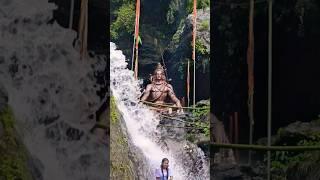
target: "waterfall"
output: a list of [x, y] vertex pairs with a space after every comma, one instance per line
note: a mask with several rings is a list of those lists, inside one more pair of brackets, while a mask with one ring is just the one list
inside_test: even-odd
[[94, 115], [102, 102], [96, 92], [99, 88], [93, 73], [104, 69], [106, 65], [106, 57], [96, 57], [80, 61], [79, 52], [71, 45], [76, 36], [76, 32], [59, 26], [56, 22], [48, 25], [48, 21], [52, 18], [52, 12], [54, 5], [45, 0], [5, 0], [0, 2], [0, 27], [1, 31], [0, 42], [0, 83], [8, 94], [9, 104], [14, 114], [16, 121], [15, 125], [31, 159], [36, 172], [35, 180], [83, 180], [87, 179], [94, 180], [104, 180], [109, 175], [107, 171], [108, 157], [107, 147], [96, 141], [97, 137], [93, 136], [89, 132], [95, 123]]
[[[128, 69], [126, 59], [122, 52], [122, 51], [116, 49], [116, 45], [111, 42], [110, 45], [110, 84], [111, 92], [115, 99], [119, 110], [126, 124], [127, 130], [129, 135], [132, 140], [134, 145], [142, 151], [145, 158], [149, 162], [140, 162], [149, 164], [152, 172], [156, 169], [160, 167], [161, 160], [165, 157], [169, 159], [169, 168], [173, 169], [174, 179], [177, 180], [202, 180], [209, 179], [208, 164], [201, 149], [196, 147], [189, 142], [179, 140], [170, 140], [166, 141], [166, 148], [164, 148], [160, 141], [161, 137], [161, 133], [158, 127], [160, 119], [156, 113], [148, 109], [145, 105], [138, 103], [139, 97], [141, 96], [140, 85], [139, 81], [135, 80], [132, 71]], [[147, 177], [142, 177], [145, 179], [155, 179], [152, 173]]]

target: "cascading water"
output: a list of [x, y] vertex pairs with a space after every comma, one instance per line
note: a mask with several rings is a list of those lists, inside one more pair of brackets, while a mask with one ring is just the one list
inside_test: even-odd
[[[110, 78], [111, 94], [116, 98], [117, 107], [121, 113], [126, 124], [127, 130], [134, 145], [140, 149], [148, 162], [142, 162], [150, 165], [149, 169], [145, 169], [144, 171], [149, 171], [154, 172], [155, 168], [159, 168], [162, 158], [166, 157], [170, 160], [169, 166], [173, 171], [175, 180], [204, 180], [209, 179], [208, 163], [202, 151], [194, 145], [184, 140], [162, 140], [161, 133], [157, 127], [159, 123], [160, 119], [157, 114], [151, 111], [145, 106], [138, 103], [138, 99], [141, 95], [138, 81], [134, 80], [133, 72], [127, 68], [127, 63], [121, 50], [116, 50], [116, 46], [114, 43], [110, 43]], [[154, 175], [149, 173], [148, 177], [140, 177], [144, 179], [154, 179]]]
[[32, 163], [36, 173], [34, 179], [39, 180], [83, 180], [87, 179], [94, 180], [105, 180], [108, 175], [107, 167], [108, 161], [108, 148], [95, 140], [98, 138], [88, 133], [95, 123], [94, 114], [98, 109], [102, 101], [96, 93], [99, 88], [93, 73], [104, 70], [106, 63], [106, 57], [96, 57], [80, 61], [79, 52], [73, 48], [72, 43], [76, 36], [76, 32], [63, 28], [56, 23], [48, 24], [48, 21], [52, 19], [52, 11], [55, 7], [46, 0], [2, 0], [0, 4], [0, 83], [8, 94], [9, 104], [13, 111], [17, 123], [16, 126], [24, 144], [31, 157]]

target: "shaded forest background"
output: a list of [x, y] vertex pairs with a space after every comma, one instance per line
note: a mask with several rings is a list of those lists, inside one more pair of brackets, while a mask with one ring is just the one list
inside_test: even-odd
[[[318, 43], [320, 39], [320, 1], [300, 0], [291, 1], [274, 1], [273, 12], [273, 91], [272, 105], [273, 117], [273, 134], [279, 128], [297, 120], [302, 121], [310, 121], [317, 118], [320, 113], [320, 88], [319, 84], [320, 76], [318, 72], [320, 52], [320, 47]], [[244, 1], [215, 1], [213, 8], [213, 28], [213, 32], [214, 36], [213, 40], [212, 55], [215, 57], [211, 66], [211, 73], [212, 93], [214, 101], [213, 107], [218, 116], [226, 121], [228, 117], [223, 113], [239, 112], [242, 120], [247, 119], [247, 62], [246, 57], [248, 42], [248, 27], [249, 3]], [[254, 27], [255, 45], [254, 65], [255, 79], [254, 105], [256, 137], [257, 138], [267, 135], [267, 78], [268, 66], [267, 62], [268, 32], [268, 26], [267, 1], [255, 1]], [[248, 121], [240, 121], [242, 128], [248, 127]], [[241, 132], [242, 139], [248, 137], [247, 131]]]

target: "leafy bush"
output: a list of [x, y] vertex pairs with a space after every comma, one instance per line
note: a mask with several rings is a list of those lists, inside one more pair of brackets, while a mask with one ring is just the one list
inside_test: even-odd
[[203, 55], [209, 54], [209, 53], [206, 47], [201, 41], [202, 40], [196, 39], [195, 47], [196, 49], [196, 53], [200, 53], [198, 54]]
[[[209, 7], [210, 7], [210, 0], [198, 0], [197, 3], [197, 9], [203, 9]], [[192, 13], [193, 11], [193, 0], [188, 0], [187, 5], [187, 9], [188, 13]]]
[[[302, 177], [306, 177], [310, 174], [314, 174], [312, 176], [320, 177], [320, 173], [317, 173], [317, 169], [320, 169], [319, 163], [320, 159], [319, 152], [316, 151], [312, 152], [297, 152], [281, 151], [277, 151], [272, 153], [271, 169], [272, 173], [272, 179], [290, 179], [288, 176], [296, 177], [296, 179], [301, 179]], [[308, 137], [296, 143], [296, 145], [301, 146], [320, 146], [320, 133], [313, 133]]]
[[133, 34], [134, 30], [135, 20], [135, 8], [134, 4], [126, 3], [128, 4], [123, 4], [116, 13], [116, 17], [117, 15], [115, 22], [112, 23], [111, 26], [110, 32], [111, 38], [112, 39], [116, 40], [117, 39], [121, 36], [125, 34]]
[[210, 112], [209, 105], [198, 105], [195, 107], [199, 108], [203, 108], [201, 109], [195, 109], [192, 111], [192, 115], [195, 119], [193, 126], [195, 127], [195, 131], [198, 132], [202, 133], [206, 136], [209, 137], [210, 135], [210, 122], [208, 121], [204, 121], [204, 119], [208, 119], [205, 117], [208, 117]]

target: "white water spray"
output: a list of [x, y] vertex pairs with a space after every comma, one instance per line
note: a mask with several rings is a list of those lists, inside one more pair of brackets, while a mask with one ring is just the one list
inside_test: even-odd
[[36, 179], [55, 180], [83, 180], [87, 179], [94, 180], [103, 180], [108, 176], [107, 169], [107, 147], [96, 142], [97, 137], [90, 136], [89, 131], [95, 123], [95, 119], [88, 117], [98, 109], [101, 102], [96, 93], [98, 89], [94, 75], [94, 69], [104, 69], [106, 64], [103, 59], [97, 58], [79, 61], [79, 52], [73, 48], [72, 43], [76, 36], [76, 32], [63, 28], [56, 23], [47, 24], [52, 17], [53, 4], [49, 4], [47, 0], [5, 0], [0, 2], [0, 83], [8, 94], [9, 104], [13, 111], [17, 123], [15, 124], [34, 165], [32, 168], [38, 171]]

